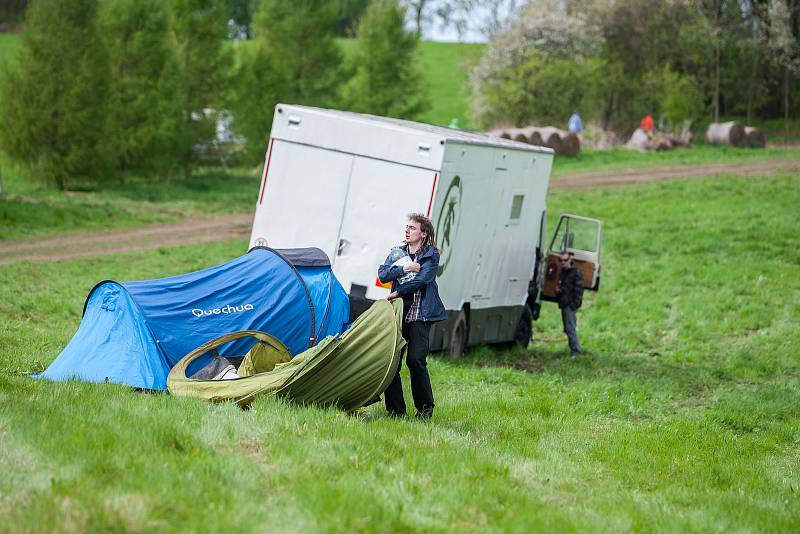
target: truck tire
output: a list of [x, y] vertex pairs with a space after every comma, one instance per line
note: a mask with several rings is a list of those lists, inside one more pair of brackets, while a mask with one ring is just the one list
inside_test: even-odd
[[533, 314], [529, 306], [526, 304], [523, 308], [514, 336], [514, 344], [523, 348], [528, 348], [532, 334], [532, 326]]
[[466, 348], [468, 331], [465, 311], [461, 310], [456, 318], [449, 336], [448, 354], [453, 357], [457, 358], [462, 356]]

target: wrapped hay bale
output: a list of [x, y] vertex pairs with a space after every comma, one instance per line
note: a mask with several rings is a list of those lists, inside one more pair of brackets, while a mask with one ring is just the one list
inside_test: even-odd
[[580, 141], [577, 135], [573, 133], [569, 133], [561, 139], [561, 154], [563, 155], [576, 156], [580, 151]]
[[577, 155], [580, 151], [580, 140], [578, 136], [551, 126], [545, 127], [528, 126], [524, 128], [508, 128], [500, 129], [489, 132], [492, 135], [498, 136], [502, 138], [533, 145], [551, 148], [558, 154], [569, 155]]
[[556, 154], [560, 154], [562, 150], [562, 140], [561, 136], [557, 133], [553, 132], [544, 139], [544, 146], [551, 148], [555, 151]]
[[747, 126], [745, 128], [745, 132], [747, 141], [747, 145], [751, 147], [761, 148], [765, 148], [766, 144], [766, 137], [764, 133], [760, 128]]
[[551, 148], [558, 154], [560, 154], [562, 149], [561, 145], [563, 136], [567, 134], [566, 133], [554, 127], [549, 126], [535, 129], [541, 137], [543, 146]]
[[747, 146], [747, 137], [744, 126], [739, 123], [734, 121], [722, 123], [713, 123], [709, 124], [706, 134], [706, 141], [710, 144], [725, 144], [738, 147]]

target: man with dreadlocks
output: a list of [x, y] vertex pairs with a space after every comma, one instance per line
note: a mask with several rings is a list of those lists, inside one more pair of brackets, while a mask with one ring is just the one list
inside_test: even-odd
[[[403, 298], [405, 312], [402, 333], [408, 345], [406, 361], [410, 374], [412, 395], [417, 412], [416, 417], [429, 420], [433, 415], [434, 401], [426, 360], [429, 352], [429, 336], [432, 323], [444, 320], [447, 316], [444, 306], [439, 296], [436, 278], [440, 255], [434, 240], [434, 229], [430, 220], [421, 214], [411, 213], [405, 229], [404, 249], [412, 261], [399, 266], [394, 262], [391, 254], [378, 270], [378, 277], [382, 283], [392, 283], [389, 299]], [[404, 417], [406, 412], [399, 367], [385, 394], [385, 405], [390, 417]], [[411, 280], [406, 277], [406, 273], [418, 273]]]

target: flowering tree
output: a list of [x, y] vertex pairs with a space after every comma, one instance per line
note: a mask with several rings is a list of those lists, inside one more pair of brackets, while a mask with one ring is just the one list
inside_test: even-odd
[[[596, 68], [597, 63], [589, 60], [598, 56], [604, 39], [596, 26], [590, 24], [586, 13], [569, 13], [558, 0], [537, 0], [523, 7], [518, 17], [505, 32], [499, 33], [493, 38], [480, 62], [471, 73], [470, 81], [473, 92], [472, 112], [479, 124], [486, 125], [496, 121], [513, 120], [517, 122], [528, 119], [529, 113], [516, 114], [507, 106], [497, 105], [504, 101], [511, 103], [507, 96], [513, 94], [518, 95], [516, 109], [521, 104], [568, 115], [572, 106], [583, 97], [582, 90], [573, 94], [562, 110], [555, 110], [551, 99], [556, 95], [546, 89], [568, 86], [577, 86], [585, 71]], [[534, 101], [526, 100], [525, 95], [534, 96]], [[540, 114], [534, 109], [532, 115]]]

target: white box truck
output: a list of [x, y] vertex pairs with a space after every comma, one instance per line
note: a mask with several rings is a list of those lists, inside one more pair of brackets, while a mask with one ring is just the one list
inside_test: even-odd
[[294, 105], [278, 104], [275, 111], [257, 202], [250, 245], [275, 248], [318, 247], [329, 255], [336, 276], [350, 295], [353, 317], [362, 311], [374, 300], [386, 297], [390, 290], [377, 279], [377, 267], [384, 261], [391, 247], [402, 243], [408, 213], [417, 212], [428, 215], [435, 226], [435, 239], [441, 253], [437, 282], [449, 319], [433, 327], [431, 349], [461, 354], [468, 345], [517, 341], [526, 346], [531, 336], [531, 321], [539, 317], [540, 299], [554, 300], [559, 266], [554, 255], [563, 250], [573, 251], [588, 288], [599, 287], [600, 221], [574, 216], [562, 216], [550, 247], [545, 244], [546, 202], [553, 150], [465, 131], [388, 118]]

